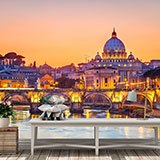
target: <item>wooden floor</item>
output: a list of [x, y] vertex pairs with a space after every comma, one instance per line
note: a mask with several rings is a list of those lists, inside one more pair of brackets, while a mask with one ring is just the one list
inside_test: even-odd
[[30, 150], [22, 150], [16, 155], [1, 155], [0, 153], [0, 160], [160, 160], [160, 150], [100, 150], [100, 154], [99, 156], [95, 156], [94, 150], [39, 150], [35, 151], [35, 155], [33, 156], [30, 155]]

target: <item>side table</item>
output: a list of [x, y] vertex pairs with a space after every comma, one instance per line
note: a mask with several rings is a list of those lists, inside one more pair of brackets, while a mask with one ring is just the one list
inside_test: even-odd
[[3, 127], [1, 128], [0, 129], [0, 153], [3, 154], [14, 154], [12, 153], [17, 154], [18, 152], [18, 127]]

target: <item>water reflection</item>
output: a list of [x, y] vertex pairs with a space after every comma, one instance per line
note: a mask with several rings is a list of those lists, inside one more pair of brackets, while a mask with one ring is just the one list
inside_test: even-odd
[[68, 110], [65, 111], [66, 117], [67, 118], [87, 118], [85, 119], [92, 118], [129, 118], [129, 116], [124, 114], [114, 113], [110, 112], [110, 110], [103, 110], [105, 109], [101, 110], [103, 109], [97, 110], [98, 109], [93, 109], [86, 107], [88, 108], [84, 108], [83, 111], [83, 113], [82, 114], [78, 113], [70, 113], [70, 111]]
[[[39, 129], [39, 138], [93, 138], [93, 128], [89, 127], [48, 127], [44, 127]], [[107, 127], [100, 127], [100, 137], [103, 138], [144, 138], [152, 138], [154, 134], [153, 129], [149, 128], [145, 128], [141, 127], [140, 128], [136, 127], [109, 127], [105, 126]], [[14, 122], [16, 123], [12, 123], [13, 127], [14, 125], [19, 126], [19, 131], [20, 139], [30, 139], [31, 137], [31, 129], [29, 121], [31, 119], [24, 119], [26, 120], [16, 121]]]
[[[39, 131], [39, 138], [83, 138], [93, 138], [93, 128], [89, 127], [82, 127], [84, 128], [78, 127], [49, 127], [47, 128], [41, 128]], [[153, 129], [149, 128], [125, 127], [109, 127], [105, 126], [107, 127], [100, 127], [100, 137], [105, 138], [149, 138], [153, 137]], [[112, 113], [108, 110], [98, 110], [92, 109], [88, 107], [84, 110], [83, 114], [72, 114], [69, 109], [65, 112], [66, 116], [66, 118], [128, 118], [128, 115], [113, 113]], [[27, 139], [31, 137], [30, 133], [31, 131], [30, 124], [29, 122], [30, 118], [26, 118], [22, 120], [16, 120], [12, 122], [12, 126], [13, 125], [19, 126], [19, 131], [20, 139]]]

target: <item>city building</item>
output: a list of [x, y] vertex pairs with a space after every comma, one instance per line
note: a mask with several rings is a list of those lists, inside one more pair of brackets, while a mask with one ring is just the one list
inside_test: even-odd
[[47, 74], [46, 74], [41, 77], [40, 78], [40, 84], [41, 88], [46, 89], [50, 89], [54, 88], [55, 84], [55, 80], [54, 79], [51, 75]]
[[156, 68], [160, 66], [160, 60], [151, 60], [149, 64], [150, 68], [152, 69]]
[[[105, 89], [110, 88], [116, 88], [114, 87], [121, 88], [136, 88], [141, 86], [143, 89], [144, 85], [145, 84], [141, 82], [144, 80], [140, 77], [144, 74], [143, 73], [149, 69], [149, 66], [144, 63], [137, 58], [134, 57], [133, 53], [131, 53], [127, 56], [126, 48], [125, 47], [124, 43], [118, 38], [115, 30], [114, 28], [110, 39], [106, 41], [105, 45], [104, 46], [101, 56], [98, 52], [94, 59], [92, 59], [87, 63], [80, 63], [79, 65], [79, 69], [85, 73], [84, 75], [85, 79], [86, 87], [91, 86], [91, 80], [93, 84], [93, 88]], [[99, 74], [99, 78], [95, 78], [98, 76]]]
[[41, 75], [48, 74], [55, 76], [54, 75], [54, 68], [53, 68], [45, 62], [45, 64], [39, 66], [38, 68], [39, 72]]
[[22, 75], [18, 73], [14, 74], [7, 72], [0, 72], [0, 88], [25, 88], [25, 77]]
[[115, 88], [117, 83], [118, 83], [119, 78], [118, 71], [116, 68], [110, 67], [92, 67], [94, 68], [87, 69], [85, 72], [84, 76], [85, 84], [85, 88], [88, 89], [111, 89]]
[[0, 59], [0, 87], [3, 88], [22, 88], [35, 87], [35, 84], [37, 79], [40, 75], [35, 65], [31, 66], [25, 66], [25, 63], [24, 58], [26, 58], [14, 52], [10, 52], [2, 56], [1, 54]]
[[80, 89], [113, 89], [117, 88], [122, 89], [144, 89], [146, 84], [145, 79], [142, 75], [148, 70], [156, 68], [160, 66], [160, 60], [152, 60], [149, 62], [143, 62], [134, 56], [134, 54], [130, 52], [129, 55], [126, 51], [125, 45], [122, 40], [119, 39], [114, 28], [110, 38], [105, 42], [102, 53], [97, 53], [94, 58], [85, 63], [79, 63], [78, 66], [72, 64], [56, 68], [52, 67], [46, 63], [37, 67], [35, 60], [33, 64], [26, 67], [24, 57], [14, 52], [10, 52], [4, 55], [0, 55], [0, 88], [7, 88], [9, 87], [14, 88], [42, 88], [47, 89], [54, 88], [57, 80], [62, 77], [76, 80], [76, 87]]
[[55, 72], [55, 79], [57, 79], [63, 77], [71, 78], [71, 80], [73, 75], [76, 71], [76, 67], [72, 62], [72, 64], [60, 67], [57, 68]]

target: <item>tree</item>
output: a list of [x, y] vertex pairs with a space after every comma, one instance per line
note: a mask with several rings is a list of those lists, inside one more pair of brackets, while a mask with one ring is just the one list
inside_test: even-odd
[[160, 67], [157, 67], [157, 68], [146, 71], [143, 75], [145, 78], [150, 77], [148, 78], [155, 79], [160, 77]]

